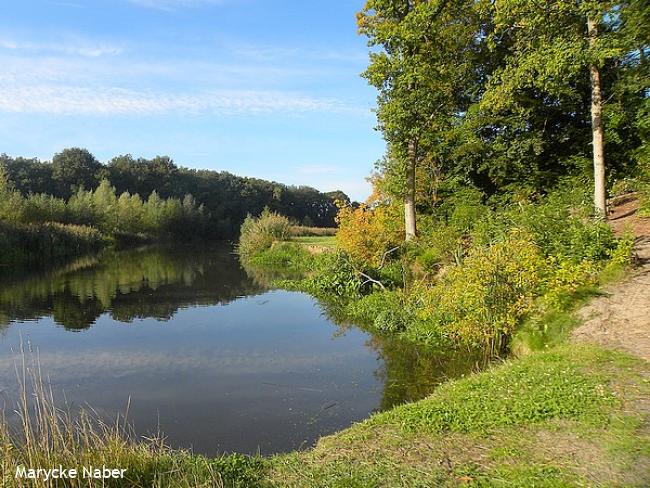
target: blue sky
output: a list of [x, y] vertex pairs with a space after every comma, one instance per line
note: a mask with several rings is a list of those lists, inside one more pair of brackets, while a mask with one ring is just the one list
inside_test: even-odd
[[367, 62], [366, 40], [356, 34], [355, 15], [364, 0], [334, 0], [327, 2], [288, 0], [27, 0], [5, 4], [0, 19], [0, 152], [49, 159], [56, 152], [71, 146], [87, 147], [102, 162], [118, 154], [151, 157], [158, 154], [170, 155], [181, 166], [222, 170], [293, 184], [306, 184], [322, 190], [342, 189], [355, 199], [365, 199], [370, 189], [365, 179], [384, 150], [382, 138], [374, 129], [374, 92], [360, 76]]

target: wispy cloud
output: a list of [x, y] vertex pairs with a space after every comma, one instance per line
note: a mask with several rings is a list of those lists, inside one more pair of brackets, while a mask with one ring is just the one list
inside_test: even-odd
[[212, 113], [224, 115], [251, 114], [270, 114], [274, 113], [295, 114], [311, 112], [340, 112], [350, 109], [338, 100], [320, 99], [304, 95], [280, 92], [254, 91], [220, 90], [189, 94], [182, 93], [148, 92], [108, 87], [80, 87], [49, 85], [19, 86], [0, 83], [0, 111], [19, 113], [42, 113], [68, 115], [145, 115], [169, 112], [192, 113]]
[[123, 52], [122, 48], [117, 45], [89, 43], [78, 41], [38, 42], [29, 42], [21, 41], [5, 38], [0, 38], [0, 49], [16, 52], [55, 54], [61, 55], [89, 57], [93, 58], [108, 55], [117, 55]]
[[211, 5], [218, 5], [223, 4], [226, 0], [127, 0], [128, 2], [145, 8], [149, 8], [168, 11], [171, 11], [184, 8], [192, 8]]

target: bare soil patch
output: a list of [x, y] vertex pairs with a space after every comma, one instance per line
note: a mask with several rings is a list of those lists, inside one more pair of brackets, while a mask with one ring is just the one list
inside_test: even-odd
[[635, 245], [635, 269], [622, 281], [605, 287], [602, 296], [596, 298], [578, 312], [584, 323], [573, 332], [573, 340], [588, 342], [627, 351], [650, 362], [650, 219], [637, 216], [638, 202], [633, 196], [619, 200], [610, 213], [610, 224], [616, 233], [620, 235], [628, 229], [633, 231], [637, 237]]

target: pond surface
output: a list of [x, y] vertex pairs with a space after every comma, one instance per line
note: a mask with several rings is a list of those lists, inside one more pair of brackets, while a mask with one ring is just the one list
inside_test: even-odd
[[161, 247], [105, 253], [98, 257], [85, 258], [59, 269], [16, 277], [0, 276], [0, 399], [10, 420], [18, 391], [14, 363], [21, 358], [20, 344], [38, 353], [43, 374], [48, 377], [56, 396], [71, 410], [90, 407], [101, 416], [110, 420], [126, 412], [138, 435], [164, 434], [168, 445], [208, 455], [231, 452], [271, 454], [311, 446], [320, 435], [332, 433], [368, 416], [373, 412], [425, 396], [440, 382], [473, 370], [476, 362], [465, 356], [420, 350], [396, 341], [373, 336], [353, 326], [337, 324], [315, 299], [305, 294], [268, 289], [246, 273], [228, 247]]

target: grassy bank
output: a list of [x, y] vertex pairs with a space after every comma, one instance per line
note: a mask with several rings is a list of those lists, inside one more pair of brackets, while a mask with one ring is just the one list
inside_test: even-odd
[[275, 458], [271, 477], [280, 486], [307, 487], [342, 487], [515, 486], [519, 487], [646, 486], [650, 479], [650, 441], [647, 430], [647, 420], [648, 364], [625, 355], [594, 347], [562, 346], [549, 351], [506, 363], [474, 376], [445, 384], [427, 399], [377, 415], [336, 435], [322, 439], [313, 450]]
[[338, 434], [323, 438], [313, 450], [272, 458], [267, 479], [274, 486], [310, 487], [547, 486], [646, 486], [650, 481], [650, 438], [648, 428], [649, 364], [609, 349], [569, 343], [570, 333], [580, 322], [574, 312], [604, 285], [627, 274], [632, 238], [617, 239], [605, 224], [589, 219], [571, 194], [558, 194], [526, 204], [488, 208], [482, 204], [462, 202], [451, 205], [427, 224], [430, 228], [415, 244], [397, 246], [382, 214], [371, 210], [354, 210], [343, 216], [342, 232], [331, 252], [315, 254], [293, 242], [277, 240], [251, 257], [259, 265], [278, 263], [302, 272], [302, 278], [275, 283], [281, 286], [304, 290], [326, 299], [336, 297], [341, 315], [380, 333], [397, 334], [414, 342], [459, 347], [478, 347], [510, 359], [497, 361], [489, 369], [465, 379], [450, 381], [439, 388], [429, 398], [377, 415]]

